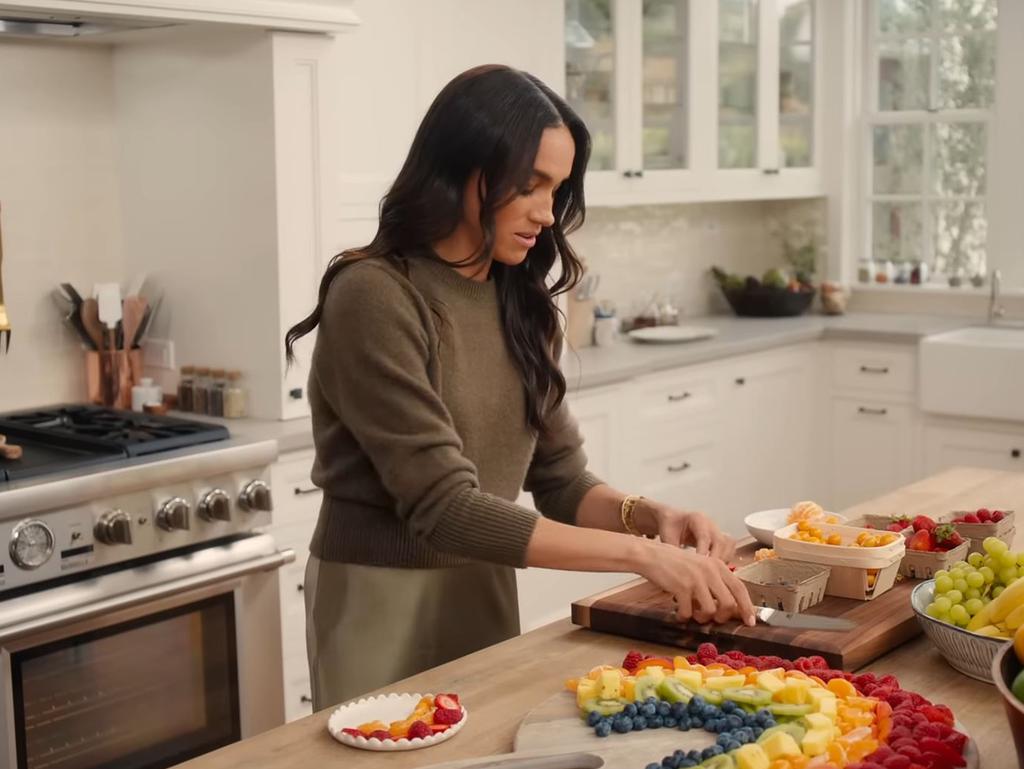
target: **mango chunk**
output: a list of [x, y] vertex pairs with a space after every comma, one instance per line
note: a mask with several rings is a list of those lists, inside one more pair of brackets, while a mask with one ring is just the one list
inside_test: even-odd
[[707, 688], [715, 690], [722, 690], [732, 688], [739, 688], [745, 686], [746, 681], [746, 677], [742, 675], [726, 675], [718, 677], [708, 678], [705, 684]]
[[687, 669], [676, 669], [674, 672], [674, 677], [682, 682], [688, 688], [694, 691], [703, 687], [703, 678], [699, 670]]
[[769, 671], [757, 673], [757, 686], [773, 693], [779, 691], [785, 687], [785, 681], [777, 675]]
[[802, 742], [802, 749], [805, 755], [811, 758], [826, 753], [828, 744], [833, 740], [833, 731], [831, 726], [827, 729], [811, 729], [805, 735]]
[[767, 754], [759, 744], [747, 744], [734, 751], [733, 755], [737, 769], [768, 769], [770, 760]]

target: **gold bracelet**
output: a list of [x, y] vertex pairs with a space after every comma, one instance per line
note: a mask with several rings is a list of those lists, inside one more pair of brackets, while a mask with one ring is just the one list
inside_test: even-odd
[[637, 527], [634, 520], [634, 511], [636, 506], [644, 497], [636, 495], [627, 495], [622, 502], [620, 513], [623, 526], [626, 532], [634, 536], [645, 536]]

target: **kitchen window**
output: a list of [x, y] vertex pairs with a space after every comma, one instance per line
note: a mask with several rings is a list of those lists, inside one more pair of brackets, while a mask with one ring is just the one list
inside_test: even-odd
[[926, 264], [937, 278], [954, 285], [983, 277], [988, 269], [990, 163], [995, 107], [997, 0], [872, 0], [868, 3], [865, 110], [866, 118], [865, 250], [877, 266], [892, 263], [887, 279], [907, 283], [917, 265]]

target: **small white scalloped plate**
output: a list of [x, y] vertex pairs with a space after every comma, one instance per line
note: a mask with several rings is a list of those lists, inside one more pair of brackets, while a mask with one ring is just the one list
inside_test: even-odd
[[376, 738], [357, 737], [343, 732], [343, 728], [352, 728], [371, 721], [381, 721], [386, 723], [407, 718], [424, 696], [436, 696], [432, 694], [406, 693], [390, 693], [361, 699], [336, 708], [329, 718], [327, 728], [333, 738], [345, 745], [360, 749], [378, 751], [406, 751], [429, 747], [448, 740], [462, 729], [468, 719], [466, 707], [462, 707], [462, 719], [444, 731], [425, 738], [391, 740], [383, 741]]

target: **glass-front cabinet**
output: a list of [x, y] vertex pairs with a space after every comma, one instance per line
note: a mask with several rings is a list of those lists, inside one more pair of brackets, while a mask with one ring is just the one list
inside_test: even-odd
[[565, 95], [589, 126], [594, 141], [588, 172], [588, 203], [600, 205], [809, 196], [820, 195], [818, 110], [819, 73], [817, 0], [565, 0]]

